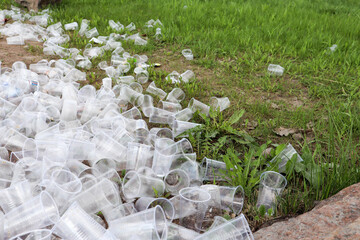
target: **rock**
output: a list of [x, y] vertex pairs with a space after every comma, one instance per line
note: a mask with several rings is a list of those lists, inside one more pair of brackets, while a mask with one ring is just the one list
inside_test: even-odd
[[50, 4], [56, 3], [60, 3], [62, 1], [60, 0], [15, 0], [15, 1], [23, 6], [28, 8], [29, 10], [33, 10], [37, 11], [39, 8], [40, 7]]
[[273, 240], [318, 239], [334, 240], [339, 239], [360, 239], [360, 182], [347, 188], [330, 198], [321, 202], [311, 211], [297, 217], [284, 221], [275, 223], [268, 227], [261, 229], [254, 234], [255, 239], [260, 240]]

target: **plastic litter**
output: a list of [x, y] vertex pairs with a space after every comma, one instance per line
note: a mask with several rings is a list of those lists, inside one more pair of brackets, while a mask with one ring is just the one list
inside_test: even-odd
[[284, 68], [279, 65], [271, 64], [268, 67], [268, 72], [273, 75], [280, 76], [282, 76], [284, 71]]

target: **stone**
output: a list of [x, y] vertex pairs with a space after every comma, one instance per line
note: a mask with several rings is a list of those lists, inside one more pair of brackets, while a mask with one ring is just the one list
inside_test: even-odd
[[62, 1], [60, 0], [15, 0], [15, 2], [16, 2], [23, 6], [28, 8], [29, 10], [33, 10], [38, 11], [39, 7], [41, 7], [45, 6], [49, 4], [59, 3]]
[[328, 199], [322, 201], [312, 210], [295, 218], [280, 222], [275, 223], [268, 227], [263, 228], [254, 233], [254, 238], [258, 240], [292, 240], [299, 239], [303, 240], [318, 239], [328, 240], [345, 239], [360, 239], [360, 182], [343, 190]]

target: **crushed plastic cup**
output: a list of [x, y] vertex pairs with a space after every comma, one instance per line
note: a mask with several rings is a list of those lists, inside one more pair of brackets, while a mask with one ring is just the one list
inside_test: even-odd
[[210, 100], [210, 106], [215, 110], [219, 110], [221, 112], [229, 107], [230, 107], [230, 101], [228, 97], [219, 98], [215, 97], [211, 97]]
[[242, 213], [240, 216], [218, 226], [202, 234], [195, 238], [193, 239], [196, 240], [221, 239], [228, 240], [232, 239], [247, 240], [254, 240], [254, 238], [247, 221], [244, 215]]
[[12, 37], [7, 37], [6, 40], [8, 45], [25, 45], [24, 38], [21, 36], [14, 36]]
[[126, 27], [128, 31], [132, 31], [136, 29], [136, 27], [134, 23], [132, 21], [130, 24], [126, 26]]
[[[86, 212], [79, 204], [75, 202], [71, 205], [52, 229], [55, 234], [63, 239], [81, 240], [84, 239], [93, 240], [97, 240], [101, 239], [106, 234], [110, 234], [112, 233], [107, 233], [106, 229], [103, 227]], [[104, 239], [115, 239], [114, 237]]]
[[195, 78], [195, 75], [193, 71], [189, 70], [186, 71], [180, 75], [180, 80], [185, 83], [189, 82], [190, 80]]
[[180, 190], [182, 189], [190, 186], [190, 178], [186, 172], [184, 170], [180, 169], [173, 169], [168, 172], [164, 178], [165, 186], [167, 191], [171, 193], [173, 195], [178, 195]]
[[271, 75], [282, 76], [284, 71], [284, 68], [279, 65], [271, 64], [268, 67], [268, 71]]
[[73, 23], [69, 23], [64, 25], [64, 29], [67, 31], [76, 30], [78, 29], [78, 23], [76, 22], [71, 22]]
[[199, 112], [208, 116], [209, 115], [210, 107], [210, 106], [203, 103], [199, 101], [194, 98], [193, 98], [189, 101], [188, 108], [189, 108], [194, 112], [199, 111]]
[[164, 198], [143, 197], [142, 197], [138, 199], [135, 204], [136, 209], [140, 212], [150, 208], [152, 208], [159, 205], [160, 206], [161, 206], [164, 211], [166, 217], [169, 222], [173, 222], [172, 221], [174, 218], [175, 212], [174, 208], [172, 204], [168, 199]]
[[292, 158], [295, 154], [297, 157], [297, 162], [302, 162], [303, 160], [301, 157], [293, 147], [291, 144], [288, 144], [284, 150], [283, 150], [276, 156], [270, 161], [272, 162], [279, 161], [279, 171], [280, 173], [285, 172], [287, 162], [292, 159]]
[[182, 49], [182, 54], [186, 59], [187, 60], [193, 60], [193, 54], [191, 50], [192, 49], [184, 49], [183, 51]]
[[151, 175], [150, 176], [134, 171], [129, 171], [125, 176], [123, 181], [122, 190], [126, 199], [132, 199], [140, 197], [154, 197], [157, 195], [162, 195], [165, 190], [165, 185], [163, 181], [155, 176]]
[[11, 211], [4, 215], [4, 236], [6, 240], [21, 233], [33, 230], [38, 229], [52, 225], [58, 221], [59, 217], [59, 213], [55, 202], [48, 192], [41, 192], [38, 196], [32, 198], [25, 202], [21, 205], [11, 210]]
[[330, 47], [329, 48], [331, 52], [333, 52], [337, 49], [338, 45], [334, 44]]
[[111, 225], [109, 229], [117, 238], [122, 239], [137, 239], [148, 240], [152, 239], [156, 240], [167, 239], [167, 223], [164, 211], [160, 206], [156, 206], [152, 208], [112, 221]]
[[279, 173], [271, 171], [268, 171], [261, 174], [260, 178], [260, 182], [258, 198], [256, 206], [259, 208], [263, 205], [267, 214], [270, 209], [272, 209], [271, 214], [274, 214], [276, 210], [277, 203], [278, 197], [280, 197], [287, 184], [287, 181], [285, 177]]

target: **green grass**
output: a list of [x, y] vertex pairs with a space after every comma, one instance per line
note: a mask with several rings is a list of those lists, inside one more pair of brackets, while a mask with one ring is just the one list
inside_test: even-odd
[[[112, 31], [108, 26], [108, 20], [120, 21], [124, 25], [134, 22], [141, 33], [147, 33], [150, 42], [144, 48], [123, 42], [124, 49], [132, 54], [139, 53], [148, 54], [150, 63], [159, 53], [172, 60], [167, 64], [175, 69], [150, 70], [150, 79], [167, 92], [175, 87], [164, 80], [168, 73], [187, 64], [179, 53], [183, 48], [192, 48], [195, 58], [191, 66], [199, 68], [196, 81], [179, 85], [187, 94], [184, 104], [194, 97], [206, 103], [211, 96], [229, 96], [232, 106], [222, 114], [215, 114], [208, 118], [197, 116], [194, 120], [204, 123], [204, 127], [193, 132], [190, 137], [199, 158], [210, 157], [236, 165], [238, 170], [229, 176], [228, 182], [234, 185], [242, 183], [247, 193], [244, 210], [254, 230], [269, 219], [254, 208], [260, 173], [273, 168], [266, 165], [274, 154], [265, 159], [258, 152], [265, 147], [279, 148], [275, 144], [291, 142], [301, 154], [304, 164], [289, 163], [286, 173], [289, 184], [280, 203], [276, 216], [296, 215], [311, 209], [316, 201], [324, 199], [336, 193], [345, 187], [360, 181], [359, 167], [360, 107], [359, 87], [360, 61], [360, 4], [358, 0], [250, 0], [236, 1], [214, 0], [174, 0], [170, 1], [152, 0], [63, 0], [61, 4], [53, 7], [53, 22], [69, 23], [75, 21], [80, 23], [83, 18], [91, 20], [91, 27], [96, 27], [101, 35], [109, 35]], [[163, 22], [164, 42], [155, 42], [152, 33], [148, 33], [143, 27], [148, 20], [158, 18]], [[279, 137], [272, 131], [279, 127], [292, 127], [298, 129], [305, 139], [298, 141], [290, 137]], [[88, 74], [88, 81], [98, 87], [103, 74], [95, 68], [100, 61], [109, 60], [110, 54], [93, 61], [93, 67]], [[286, 69], [283, 77], [268, 76], [266, 69], [269, 63], [279, 64]], [[73, 37], [67, 46], [82, 48], [89, 42], [86, 38]], [[240, 109], [245, 109], [245, 114], [229, 125], [229, 118]], [[335, 52], [330, 52], [328, 48], [334, 44], [339, 45]], [[248, 128], [250, 121], [258, 124], [252, 131]], [[307, 126], [309, 122], [314, 125], [313, 131]], [[299, 100], [303, 102], [301, 106], [294, 104]]]

